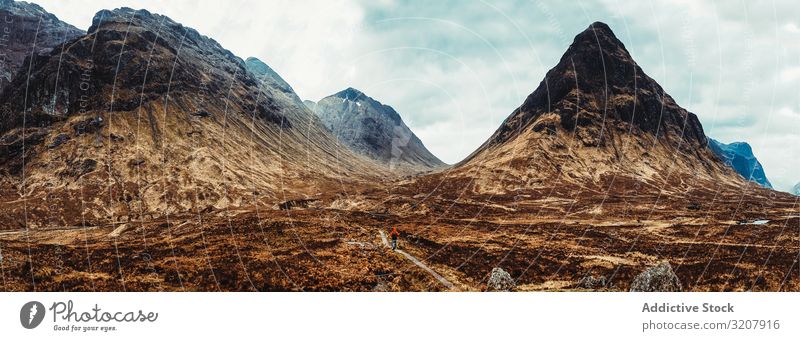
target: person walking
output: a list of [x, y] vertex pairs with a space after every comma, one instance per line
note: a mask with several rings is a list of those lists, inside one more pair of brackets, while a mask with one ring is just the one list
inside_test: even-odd
[[390, 236], [392, 240], [392, 245], [391, 243], [392, 250], [396, 250], [397, 246], [397, 241], [399, 236], [399, 232], [397, 231], [396, 227], [392, 227], [392, 232], [391, 230]]

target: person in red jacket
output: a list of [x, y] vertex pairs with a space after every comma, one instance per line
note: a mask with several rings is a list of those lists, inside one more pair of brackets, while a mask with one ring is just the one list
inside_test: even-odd
[[399, 236], [399, 232], [397, 231], [396, 227], [393, 227], [391, 232], [390, 235], [390, 236], [392, 240], [392, 246], [391, 244], [392, 250], [395, 250], [397, 247], [397, 240]]

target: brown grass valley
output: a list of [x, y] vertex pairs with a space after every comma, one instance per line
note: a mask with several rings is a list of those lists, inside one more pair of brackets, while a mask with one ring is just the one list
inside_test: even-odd
[[[482, 146], [456, 165], [446, 165], [428, 151], [392, 108], [351, 88], [317, 102], [304, 103], [278, 74], [256, 58], [241, 59], [210, 38], [167, 17], [142, 10], [123, 8], [98, 12], [86, 33], [50, 17], [39, 34], [47, 34], [47, 50], [15, 49], [0, 96], [0, 290], [13, 291], [496, 291], [494, 268], [509, 274], [515, 291], [630, 291], [637, 275], [667, 261], [684, 291], [800, 291], [800, 213], [796, 196], [767, 189], [744, 179], [712, 152], [698, 117], [684, 109], [638, 66], [607, 24], [596, 22], [579, 34], [542, 82]], [[35, 5], [4, 0], [1, 10], [23, 22], [41, 17]], [[385, 239], [392, 226], [401, 231], [399, 252], [391, 251]], [[35, 25], [18, 25], [16, 37], [36, 38]], [[15, 42], [24, 48], [32, 40]]]

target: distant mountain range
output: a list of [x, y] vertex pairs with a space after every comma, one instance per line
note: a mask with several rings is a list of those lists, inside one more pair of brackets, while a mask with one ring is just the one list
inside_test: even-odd
[[744, 178], [750, 181], [757, 183], [762, 186], [772, 189], [772, 186], [766, 176], [762, 166], [753, 153], [751, 146], [745, 142], [735, 142], [728, 144], [722, 143], [713, 139], [709, 139], [709, 146], [712, 151]]

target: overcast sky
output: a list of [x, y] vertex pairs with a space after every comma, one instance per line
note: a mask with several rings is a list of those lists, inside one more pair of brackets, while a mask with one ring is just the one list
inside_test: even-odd
[[456, 163], [478, 147], [541, 81], [548, 69], [555, 65], [574, 37], [594, 20], [608, 23], [642, 68], [684, 107], [698, 115], [708, 135], [723, 142], [749, 141], [775, 189], [787, 190], [800, 180], [800, 8], [795, 1], [544, 1], [359, 1], [355, 0], [297, 1], [239, 1], [37, 0], [40, 5], [63, 20], [85, 30], [89, 27], [94, 13], [103, 8], [132, 7], [166, 15], [215, 39], [240, 57], [256, 56], [267, 63], [292, 85], [301, 98], [316, 100], [351, 86], [396, 109], [425, 145], [445, 162]]

